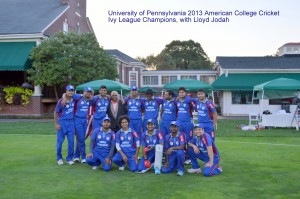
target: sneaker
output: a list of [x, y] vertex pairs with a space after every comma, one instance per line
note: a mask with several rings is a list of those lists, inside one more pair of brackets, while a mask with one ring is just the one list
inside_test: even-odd
[[187, 169], [187, 172], [190, 173], [201, 173], [201, 169], [200, 168], [196, 169], [190, 168], [192, 169]]
[[63, 160], [61, 159], [57, 161], [58, 165], [63, 165]]
[[155, 169], [155, 173], [156, 175], [160, 175], [161, 173], [160, 169], [157, 167]]
[[219, 165], [217, 169], [219, 169], [222, 174], [222, 167], [220, 166]]
[[75, 163], [71, 160], [67, 162], [69, 165], [73, 165]]
[[177, 176], [183, 176], [184, 174], [184, 172], [182, 171], [178, 171]]
[[125, 167], [126, 166], [121, 166], [123, 167], [119, 167], [120, 172], [121, 171], [124, 171]]
[[138, 156], [138, 160], [141, 160], [141, 157]]
[[140, 171], [135, 172], [140, 174], [142, 173], [145, 173], [151, 168], [147, 168], [147, 169]]
[[77, 163], [81, 162], [80, 161], [80, 159], [78, 158], [74, 158], [74, 162]]
[[191, 161], [192, 160], [188, 159], [183, 163], [187, 165], [191, 164]]
[[92, 168], [93, 170], [97, 170], [98, 168], [98, 166], [93, 166]]
[[86, 159], [82, 159], [81, 162], [82, 163], [86, 163]]

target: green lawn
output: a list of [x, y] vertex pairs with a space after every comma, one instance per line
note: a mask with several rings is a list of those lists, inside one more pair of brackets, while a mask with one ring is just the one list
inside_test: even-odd
[[[277, 129], [245, 132], [235, 128], [239, 124], [247, 124], [247, 121], [229, 120], [219, 120], [216, 142], [221, 155], [221, 164], [224, 172], [219, 176], [208, 178], [202, 175], [185, 173], [184, 177], [177, 177], [176, 173], [160, 175], [154, 175], [153, 171], [145, 174], [135, 174], [126, 170], [121, 173], [115, 165], [111, 172], [95, 171], [85, 164], [67, 165], [57, 166], [55, 158], [55, 150], [56, 138], [53, 122], [38, 122], [0, 123], [0, 155], [1, 161], [0, 168], [1, 172], [0, 179], [0, 198], [140, 198], [144, 199], [153, 198], [261, 198], [300, 198], [300, 172], [299, 168], [300, 156], [300, 133], [293, 129]], [[65, 140], [64, 149], [68, 146]], [[63, 151], [64, 156], [67, 151]]]

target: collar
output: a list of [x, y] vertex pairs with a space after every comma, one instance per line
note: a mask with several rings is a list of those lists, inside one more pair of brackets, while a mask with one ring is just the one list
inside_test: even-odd
[[101, 131], [105, 133], [105, 134], [110, 133], [111, 133], [111, 129], [110, 129], [106, 132], [104, 131], [102, 127], [101, 126], [100, 131]]

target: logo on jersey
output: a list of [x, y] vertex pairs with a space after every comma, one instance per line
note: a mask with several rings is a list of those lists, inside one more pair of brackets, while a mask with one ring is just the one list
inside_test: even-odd
[[66, 108], [69, 108], [71, 106], [67, 105], [66, 104]]
[[155, 106], [155, 103], [153, 101], [152, 105]]
[[131, 137], [128, 137], [128, 140], [131, 140]]
[[170, 145], [173, 145], [173, 142], [170, 142]]
[[153, 143], [156, 143], [156, 139], [153, 139]]
[[133, 102], [129, 102], [129, 105], [133, 104], [131, 103]]
[[107, 104], [109, 103], [105, 103], [105, 106], [109, 105]]
[[179, 145], [179, 143], [180, 142], [176, 141], [176, 145]]
[[183, 103], [183, 107], [186, 107], [186, 105], [187, 104]]
[[124, 137], [119, 138], [122, 140], [124, 140]]
[[149, 140], [145, 141], [148, 143], [149, 143]]
[[101, 103], [98, 103], [98, 106], [101, 106]]
[[101, 139], [101, 135], [98, 135], [98, 139]]
[[109, 139], [110, 141], [110, 137], [106, 137], [107, 142]]
[[82, 102], [81, 100], [81, 104], [84, 104], [83, 100]]
[[89, 102], [87, 102], [88, 107], [89, 106]]
[[148, 102], [146, 102], [146, 105], [148, 105]]
[[139, 104], [137, 101], [136, 103], [137, 107]]

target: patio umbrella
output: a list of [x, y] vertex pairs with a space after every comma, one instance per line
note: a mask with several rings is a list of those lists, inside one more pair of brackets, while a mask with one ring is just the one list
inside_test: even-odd
[[174, 82], [166, 84], [163, 87], [163, 89], [170, 89], [176, 91], [178, 91], [179, 87], [185, 87], [187, 91], [193, 92], [197, 92], [200, 88], [207, 91], [208, 90], [212, 90], [212, 86], [204, 82], [198, 80], [190, 79], [186, 79], [182, 80], [178, 80]]
[[77, 86], [75, 90], [82, 91], [87, 87], [91, 87], [93, 90], [98, 91], [101, 85], [105, 85], [106, 86], [108, 91], [116, 91], [120, 93], [121, 95], [125, 93], [130, 91], [130, 87], [129, 86], [119, 82], [111, 80], [105, 79], [101, 79], [103, 80], [97, 80], [85, 83]]
[[151, 89], [154, 93], [158, 93], [159, 91], [151, 87], [147, 86], [145, 87], [144, 87], [138, 90], [138, 92], [143, 93], [147, 92], [146, 91], [146, 90]]

